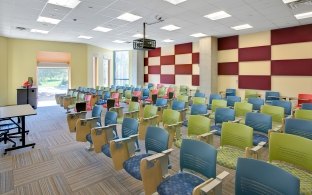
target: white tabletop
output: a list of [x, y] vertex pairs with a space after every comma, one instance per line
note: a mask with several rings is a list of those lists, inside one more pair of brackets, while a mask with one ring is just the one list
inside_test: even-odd
[[6, 118], [10, 118], [24, 116], [36, 115], [38, 113], [28, 104], [24, 104], [26, 105], [18, 105], [10, 106], [0, 107], [0, 119]]

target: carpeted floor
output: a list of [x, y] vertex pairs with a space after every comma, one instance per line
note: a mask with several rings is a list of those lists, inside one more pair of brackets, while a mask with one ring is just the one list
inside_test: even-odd
[[[38, 115], [26, 118], [27, 128], [31, 131], [27, 137], [28, 142], [36, 142], [35, 149], [27, 148], [9, 152], [6, 156], [2, 156], [4, 148], [8, 146], [0, 142], [0, 150], [1, 154], [0, 161], [0, 194], [10, 194], [37, 195], [42, 194], [46, 195], [51, 194], [79, 194], [83, 195], [90, 194], [106, 194], [110, 195], [119, 194], [139, 194], [143, 192], [143, 187], [142, 182], [135, 179], [128, 175], [124, 170], [120, 171], [115, 171], [112, 164], [112, 160], [101, 153], [97, 155], [95, 152], [87, 150], [88, 144], [76, 142], [74, 133], [69, 133], [66, 120], [66, 115], [64, 109], [58, 106], [52, 107], [37, 108]], [[231, 174], [226, 179], [223, 185], [223, 194], [234, 194], [235, 171], [218, 166], [216, 172], [221, 173], [224, 169]], [[173, 165], [170, 171], [171, 174], [179, 171], [179, 149], [174, 147], [174, 152], [171, 154], [170, 159]], [[214, 146], [219, 147], [219, 136], [214, 137]], [[144, 143], [140, 142], [141, 151], [144, 152]], [[184, 134], [186, 129], [182, 129]]]

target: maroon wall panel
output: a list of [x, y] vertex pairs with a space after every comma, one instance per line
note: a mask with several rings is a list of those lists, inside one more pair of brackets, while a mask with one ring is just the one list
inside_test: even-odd
[[199, 77], [201, 76], [197, 75], [192, 75], [192, 85], [195, 86], [199, 86]]
[[144, 58], [144, 66], [148, 66], [148, 58]]
[[238, 36], [232, 36], [230, 37], [219, 38], [218, 41], [218, 50], [224, 50], [233, 49], [237, 49], [238, 47]]
[[144, 74], [144, 82], [148, 82], [148, 74]]
[[292, 43], [305, 42], [312, 41], [312, 24], [308, 24], [308, 25], [299, 26], [287, 28], [272, 30], [271, 33], [271, 43], [272, 45], [281, 44]]
[[160, 75], [160, 82], [164, 84], [175, 84], [175, 75]]
[[175, 65], [175, 74], [183, 75], [187, 75], [192, 74], [192, 64], [187, 64], [185, 65]]
[[193, 53], [192, 56], [192, 64], [199, 64], [199, 53]]
[[155, 48], [157, 49], [149, 50], [148, 53], [148, 57], [156, 57], [161, 56], [161, 48]]
[[238, 83], [238, 88], [241, 89], [252, 89], [267, 90], [271, 90], [271, 76], [256, 76], [242, 75], [244, 76], [239, 76]]
[[238, 75], [239, 71], [239, 63], [237, 62], [230, 62], [228, 63], [218, 63], [218, 75]]
[[271, 60], [271, 46], [259, 46], [261, 47], [257, 47], [241, 48], [239, 50], [239, 61], [258, 61], [267, 60]]
[[179, 54], [183, 54], [192, 53], [192, 43], [184, 43], [186, 44], [181, 44], [175, 45], [175, 55]]
[[275, 60], [271, 61], [271, 74], [274, 75], [278, 75], [297, 76], [312, 76], [312, 59], [297, 59], [295, 60]]
[[169, 55], [171, 56], [161, 56], [160, 59], [160, 64], [163, 65], [174, 65], [175, 63], [175, 56], [173, 55]]
[[159, 66], [148, 66], [148, 73], [151, 74], [160, 74], [161, 72], [161, 67]]

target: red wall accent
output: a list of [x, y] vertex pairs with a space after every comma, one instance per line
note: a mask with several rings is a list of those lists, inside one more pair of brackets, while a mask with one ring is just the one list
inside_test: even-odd
[[267, 90], [271, 90], [271, 76], [254, 76], [240, 75], [238, 81], [238, 88], [243, 89], [250, 89]]
[[161, 70], [161, 67], [159, 66], [148, 66], [148, 73], [151, 74], [160, 74]]
[[160, 59], [160, 64], [163, 65], [174, 65], [175, 63], [175, 56], [173, 55], [169, 55], [171, 56], [161, 56]]
[[228, 63], [218, 63], [218, 75], [238, 75], [239, 73], [239, 63], [237, 62], [230, 62]]
[[233, 49], [237, 49], [238, 47], [238, 36], [232, 36], [230, 37], [219, 38], [218, 41], [218, 50], [224, 50]]
[[157, 49], [149, 50], [148, 53], [148, 57], [157, 57], [161, 55], [161, 48], [155, 48]]
[[297, 59], [295, 60], [275, 60], [271, 61], [271, 74], [274, 75], [280, 75], [299, 76], [312, 76], [312, 59]]
[[308, 24], [308, 25], [299, 26], [287, 28], [272, 30], [271, 33], [271, 44], [274, 45], [279, 44], [292, 43], [305, 42], [312, 41], [312, 24]]
[[271, 46], [259, 46], [261, 47], [257, 47], [241, 48], [239, 50], [239, 61], [256, 61], [267, 60], [271, 60]]
[[192, 64], [199, 64], [199, 53], [193, 53], [192, 56]]
[[175, 75], [160, 75], [160, 82], [164, 84], [175, 84]]
[[175, 45], [175, 55], [179, 54], [183, 54], [192, 53], [192, 43], [184, 43], [186, 44], [181, 44]]
[[192, 74], [192, 64], [187, 64], [185, 65], [175, 65], [175, 74], [183, 75], [187, 75]]
[[144, 58], [144, 66], [148, 66], [148, 58]]
[[192, 75], [192, 85], [195, 86], [199, 86], [199, 80], [200, 76], [198, 75]]
[[144, 82], [146, 82], [147, 84], [148, 80], [148, 74], [144, 74]]

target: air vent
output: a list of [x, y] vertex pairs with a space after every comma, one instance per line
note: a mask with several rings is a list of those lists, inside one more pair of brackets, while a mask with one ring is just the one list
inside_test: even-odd
[[312, 6], [312, 0], [298, 0], [300, 1], [295, 1], [287, 4], [290, 9], [296, 9], [301, 7]]
[[26, 31], [28, 29], [24, 27], [16, 27], [17, 30], [22, 31]]

